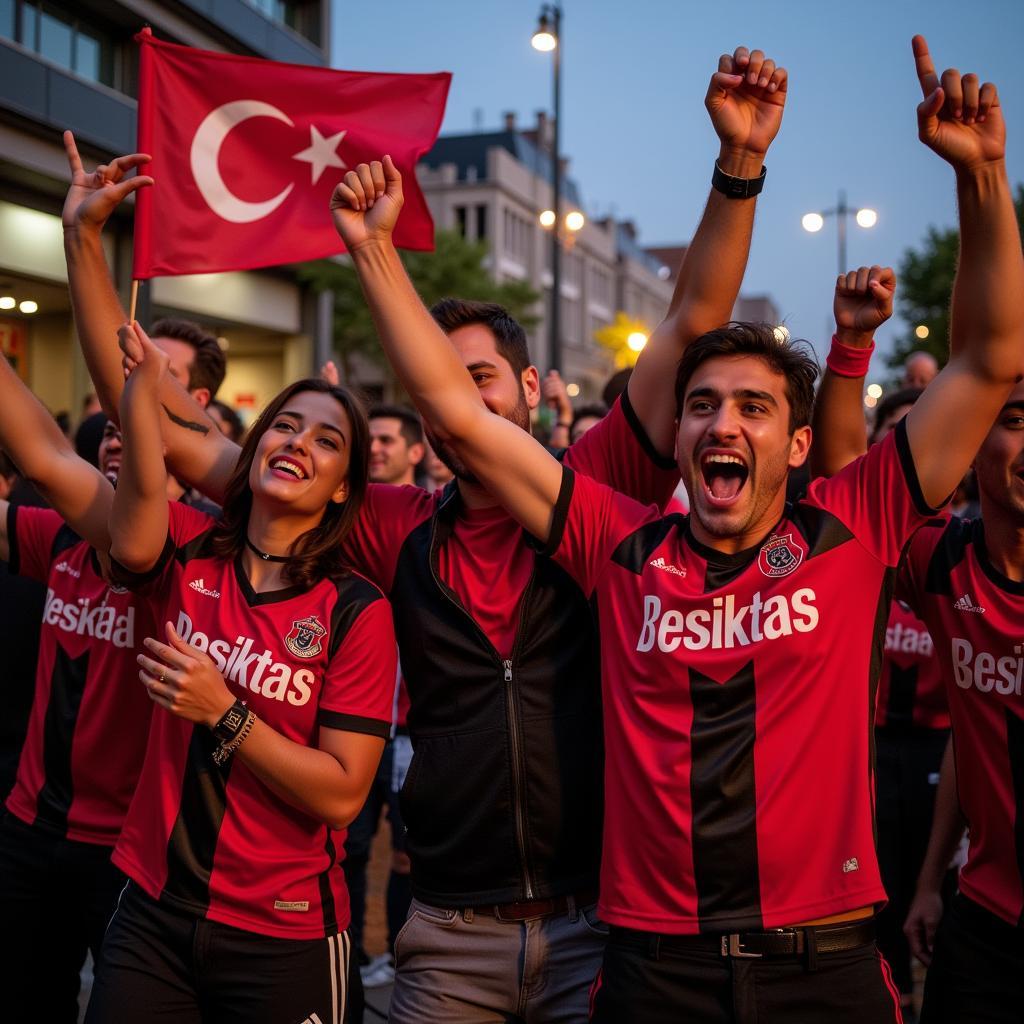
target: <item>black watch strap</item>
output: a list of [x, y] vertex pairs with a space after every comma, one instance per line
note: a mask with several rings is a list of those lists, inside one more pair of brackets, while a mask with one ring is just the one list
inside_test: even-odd
[[716, 159], [712, 180], [712, 186], [730, 199], [744, 199], [756, 196], [762, 191], [766, 174], [766, 165], [763, 165], [759, 176], [751, 179], [736, 177], [725, 173], [719, 166]]
[[213, 727], [212, 731], [215, 737], [223, 744], [230, 743], [239, 733], [248, 715], [248, 709], [242, 701], [236, 700], [233, 704]]

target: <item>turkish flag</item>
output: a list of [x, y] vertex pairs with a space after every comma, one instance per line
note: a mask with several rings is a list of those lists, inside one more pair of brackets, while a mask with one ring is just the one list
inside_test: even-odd
[[328, 211], [331, 192], [346, 170], [389, 153], [402, 173], [405, 202], [393, 236], [397, 246], [427, 251], [434, 247], [434, 224], [413, 172], [418, 159], [433, 145], [442, 121], [451, 75], [362, 73], [271, 62], [262, 59], [205, 51], [158, 41], [146, 30], [135, 37], [141, 43], [137, 147], [153, 157], [146, 170], [157, 183], [137, 193], [133, 278], [142, 279], [158, 276], [240, 270], [327, 257], [345, 251]]

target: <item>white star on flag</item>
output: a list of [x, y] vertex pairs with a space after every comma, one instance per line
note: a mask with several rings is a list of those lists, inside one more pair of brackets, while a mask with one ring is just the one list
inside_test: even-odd
[[325, 138], [314, 125], [310, 125], [310, 146], [293, 156], [293, 159], [308, 162], [311, 166], [311, 172], [312, 184], [316, 184], [328, 166], [342, 168], [347, 166], [336, 152], [337, 147], [346, 134], [345, 130]]

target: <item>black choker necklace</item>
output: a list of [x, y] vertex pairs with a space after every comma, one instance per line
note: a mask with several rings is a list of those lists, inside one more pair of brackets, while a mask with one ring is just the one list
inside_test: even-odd
[[284, 563], [288, 562], [292, 560], [291, 556], [287, 556], [272, 555], [261, 550], [253, 544], [251, 540], [246, 536], [245, 542], [248, 548], [254, 552], [258, 557], [267, 562]]

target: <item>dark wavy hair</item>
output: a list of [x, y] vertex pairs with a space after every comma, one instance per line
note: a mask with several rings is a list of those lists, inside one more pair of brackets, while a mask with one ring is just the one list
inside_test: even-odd
[[765, 323], [730, 322], [701, 336], [687, 347], [677, 367], [675, 390], [677, 416], [681, 415], [687, 387], [692, 376], [701, 364], [716, 357], [751, 357], [760, 359], [774, 372], [786, 378], [785, 393], [790, 407], [789, 430], [791, 435], [797, 428], [810, 424], [815, 384], [819, 370], [813, 347], [805, 340], [781, 340], [776, 336], [774, 326]]
[[291, 584], [309, 587], [323, 579], [337, 579], [348, 573], [341, 550], [342, 544], [358, 517], [367, 490], [370, 438], [366, 413], [360, 401], [346, 388], [332, 385], [319, 378], [306, 378], [289, 385], [268, 404], [247, 435], [237, 463], [226, 489], [222, 516], [211, 536], [210, 546], [213, 554], [226, 560], [233, 560], [244, 551], [252, 502], [249, 474], [260, 441], [280, 412], [295, 395], [307, 392], [325, 393], [334, 398], [346, 413], [351, 429], [348, 475], [348, 498], [342, 503], [328, 502], [320, 523], [297, 538], [290, 550], [291, 560], [284, 564], [283, 577]]

